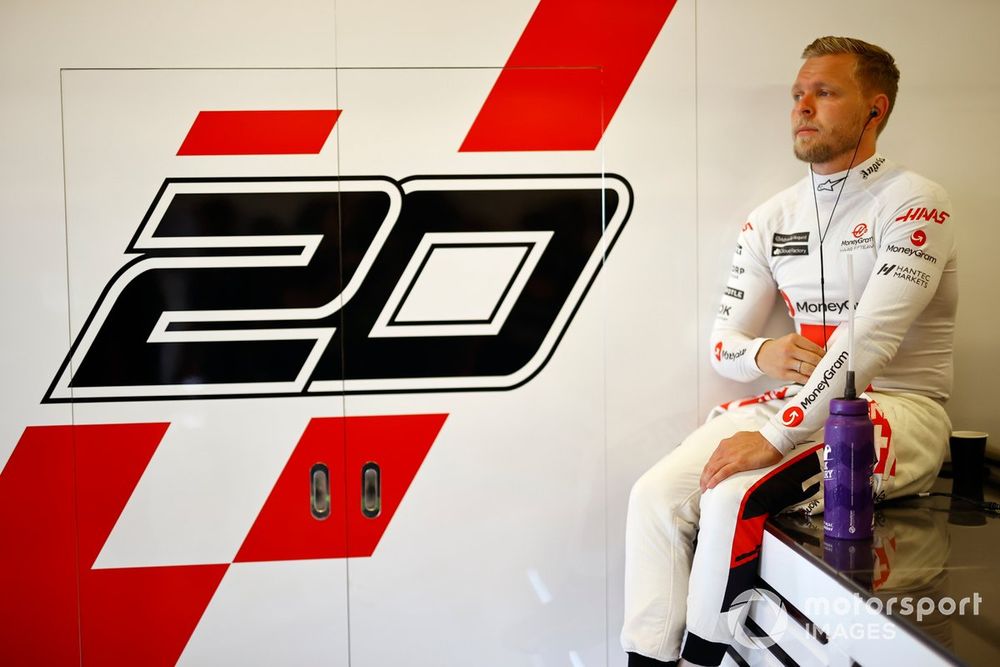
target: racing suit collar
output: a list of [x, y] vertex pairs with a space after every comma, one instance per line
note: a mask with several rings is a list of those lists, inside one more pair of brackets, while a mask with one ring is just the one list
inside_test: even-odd
[[877, 151], [871, 157], [847, 170], [825, 175], [814, 174], [812, 180], [818, 196], [822, 197], [831, 193], [835, 196], [844, 184], [844, 179], [849, 177], [852, 183], [863, 182], [867, 183], [878, 177], [880, 171], [884, 173], [888, 166], [888, 160]]

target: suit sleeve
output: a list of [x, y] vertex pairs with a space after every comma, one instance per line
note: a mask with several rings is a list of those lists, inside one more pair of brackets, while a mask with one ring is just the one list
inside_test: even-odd
[[764, 251], [760, 225], [752, 218], [745, 223], [738, 239], [727, 281], [710, 337], [711, 364], [718, 373], [727, 378], [747, 382], [760, 378], [763, 374], [754, 360], [761, 346], [767, 339], [758, 336], [767, 320], [774, 303], [776, 288]]
[[[950, 204], [945, 193], [939, 190], [906, 198], [900, 206], [884, 209], [880, 236], [877, 240], [877, 258], [857, 305], [855, 315], [855, 358], [853, 363], [859, 392], [871, 382], [893, 359], [908, 329], [928, 304], [936, 291], [946, 264], [954, 252], [953, 224], [949, 217]], [[847, 323], [839, 327], [830, 340], [827, 353], [806, 384], [761, 430], [761, 434], [783, 454], [822, 428], [829, 411], [830, 399], [842, 396], [845, 389], [848, 354]], [[846, 255], [838, 253], [837, 261], [846, 265]]]

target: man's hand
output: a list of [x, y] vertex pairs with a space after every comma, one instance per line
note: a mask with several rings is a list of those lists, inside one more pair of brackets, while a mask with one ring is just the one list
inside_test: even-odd
[[713, 488], [724, 479], [738, 472], [757, 469], [773, 465], [781, 460], [782, 454], [774, 447], [758, 432], [741, 431], [726, 439], [722, 440], [705, 466], [700, 479], [700, 487], [702, 491]]
[[805, 384], [825, 353], [822, 347], [798, 334], [792, 333], [780, 338], [766, 341], [759, 349], [755, 360], [758, 366], [767, 376], [777, 379]]

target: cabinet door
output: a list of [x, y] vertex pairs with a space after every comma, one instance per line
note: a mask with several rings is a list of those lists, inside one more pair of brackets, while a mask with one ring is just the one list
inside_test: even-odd
[[[602, 300], [593, 283], [629, 212], [629, 188], [623, 179], [601, 173], [601, 151], [547, 152], [499, 149], [496, 128], [470, 133], [476, 109], [498, 76], [499, 69], [341, 69], [338, 74], [339, 99], [344, 110], [339, 147], [342, 176], [381, 175], [398, 183], [402, 204], [359, 290], [344, 308], [344, 370], [349, 486], [353, 475], [359, 500], [348, 507], [351, 666], [476, 664], [505, 666], [565, 663], [602, 664], [605, 658], [604, 366]], [[371, 231], [344, 223], [344, 247], [365, 246]], [[600, 73], [596, 70], [576, 73], [585, 95], [600, 95]], [[601, 127], [597, 111], [589, 121]]]
[[[75, 341], [46, 398], [72, 404], [79, 544], [80, 634], [84, 664], [348, 664], [343, 457], [343, 404], [338, 392], [309, 394], [320, 357], [339, 345], [340, 263], [340, 187], [337, 173], [335, 124], [339, 115], [332, 70], [76, 70], [63, 73], [70, 324]], [[326, 368], [325, 382], [340, 384], [338, 369]]]

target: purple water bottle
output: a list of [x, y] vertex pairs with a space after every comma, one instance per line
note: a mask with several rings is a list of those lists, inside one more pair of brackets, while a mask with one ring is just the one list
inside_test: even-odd
[[873, 468], [875, 463], [874, 444], [874, 426], [869, 417], [867, 400], [847, 397], [854, 392], [849, 390], [844, 399], [832, 399], [830, 406], [830, 414], [824, 429], [825, 444], [824, 455], [824, 535], [831, 538], [853, 540], [872, 538], [874, 509], [872, 481]]

